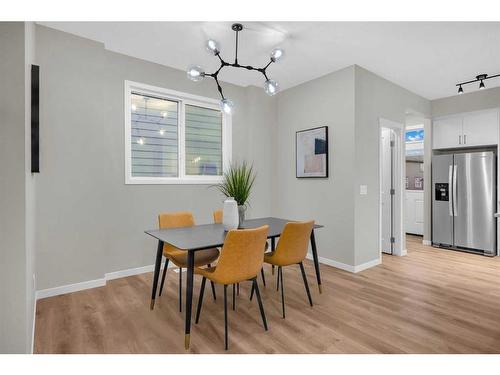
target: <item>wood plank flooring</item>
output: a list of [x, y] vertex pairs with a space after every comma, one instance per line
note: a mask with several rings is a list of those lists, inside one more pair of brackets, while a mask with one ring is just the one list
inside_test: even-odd
[[[382, 265], [354, 274], [322, 265], [323, 294], [318, 294], [312, 263], [305, 263], [314, 303], [312, 308], [308, 305], [298, 266], [285, 269], [284, 276], [286, 307], [286, 319], [282, 319], [280, 295], [276, 290], [276, 278], [271, 276], [270, 266], [265, 268], [267, 287], [261, 289], [269, 326], [268, 333], [263, 330], [256, 300], [249, 301], [250, 284], [242, 284], [235, 311], [229, 310], [229, 353], [500, 353], [500, 257], [490, 258], [482, 256], [437, 249], [422, 245], [419, 237], [408, 236], [408, 253], [406, 257], [384, 256]], [[157, 300], [155, 310], [148, 310], [152, 275], [146, 274], [110, 281], [103, 287], [39, 300], [37, 304], [35, 342], [35, 353], [185, 353], [183, 335], [184, 314], [178, 312], [178, 274], [169, 269], [164, 294]], [[193, 325], [191, 336], [191, 348], [187, 353], [224, 353], [224, 328], [222, 286], [217, 286], [217, 301], [213, 302], [208, 283], [199, 325]], [[197, 302], [200, 282], [199, 277], [195, 276], [194, 307]]]

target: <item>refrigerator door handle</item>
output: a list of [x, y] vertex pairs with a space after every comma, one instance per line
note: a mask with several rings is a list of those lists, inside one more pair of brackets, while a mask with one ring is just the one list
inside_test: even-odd
[[453, 165], [453, 181], [452, 185], [453, 203], [453, 216], [458, 216], [457, 211], [457, 165]]
[[[451, 165], [449, 165], [449, 190], [451, 190], [450, 187], [452, 188], [453, 184], [453, 166]], [[453, 193], [448, 197], [449, 205], [449, 215], [452, 216], [453, 216]]]

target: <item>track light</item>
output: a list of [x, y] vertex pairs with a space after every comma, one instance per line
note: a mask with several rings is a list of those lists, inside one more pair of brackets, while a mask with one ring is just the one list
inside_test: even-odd
[[498, 74], [490, 76], [487, 74], [478, 74], [475, 79], [468, 81], [457, 83], [456, 86], [458, 86], [458, 94], [463, 94], [463, 90], [462, 86], [465, 85], [477, 82], [479, 82], [479, 89], [481, 90], [486, 88], [485, 85], [484, 81], [488, 79], [499, 77], [500, 77], [500, 74]]
[[458, 94], [463, 94], [463, 89], [461, 85], [460, 85], [458, 90]]
[[479, 89], [484, 89], [485, 87], [483, 80], [480, 81]]

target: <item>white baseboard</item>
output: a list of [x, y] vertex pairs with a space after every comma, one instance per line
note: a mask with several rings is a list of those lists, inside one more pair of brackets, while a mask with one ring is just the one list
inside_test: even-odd
[[[377, 265], [381, 263], [381, 259], [376, 259], [356, 266], [350, 265], [340, 262], [327, 258], [322, 257], [318, 257], [318, 261], [323, 264], [325, 264], [337, 268], [353, 273], [357, 273]], [[307, 259], [313, 260], [312, 255], [313, 254], [309, 253], [307, 255]]]
[[423, 245], [432, 246], [432, 241], [426, 240], [422, 240], [422, 243]]
[[[40, 299], [70, 293], [93, 288], [105, 286], [107, 281], [130, 276], [151, 272], [154, 270], [154, 265], [149, 265], [141, 267], [106, 273], [104, 278], [97, 279], [63, 286], [40, 290], [36, 292], [36, 300]], [[161, 266], [164, 267], [164, 261]], [[169, 268], [172, 266], [169, 263]]]

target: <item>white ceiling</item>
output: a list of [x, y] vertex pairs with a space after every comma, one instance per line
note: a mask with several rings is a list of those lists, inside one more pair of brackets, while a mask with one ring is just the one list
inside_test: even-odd
[[[282, 89], [291, 87], [353, 64], [357, 64], [421, 96], [431, 99], [455, 95], [457, 82], [471, 79], [480, 73], [496, 74], [500, 72], [500, 22], [418, 22], [250, 22], [244, 24], [245, 28], [240, 34], [239, 63], [261, 66], [267, 63], [270, 50], [276, 46], [284, 47], [286, 54], [285, 59], [269, 68], [268, 75], [279, 82]], [[203, 42], [209, 37], [218, 40], [223, 48], [221, 54], [227, 61], [234, 58], [234, 33], [230, 28], [231, 22], [39, 22], [44, 25], [101, 42], [110, 50], [183, 70], [189, 65], [195, 63], [210, 71], [218, 68], [218, 59], [206, 53]], [[260, 73], [226, 67], [221, 73], [221, 80], [243, 86], [263, 84]], [[485, 82], [487, 87], [500, 86], [500, 77]], [[465, 92], [478, 90], [475, 84], [464, 87]]]

